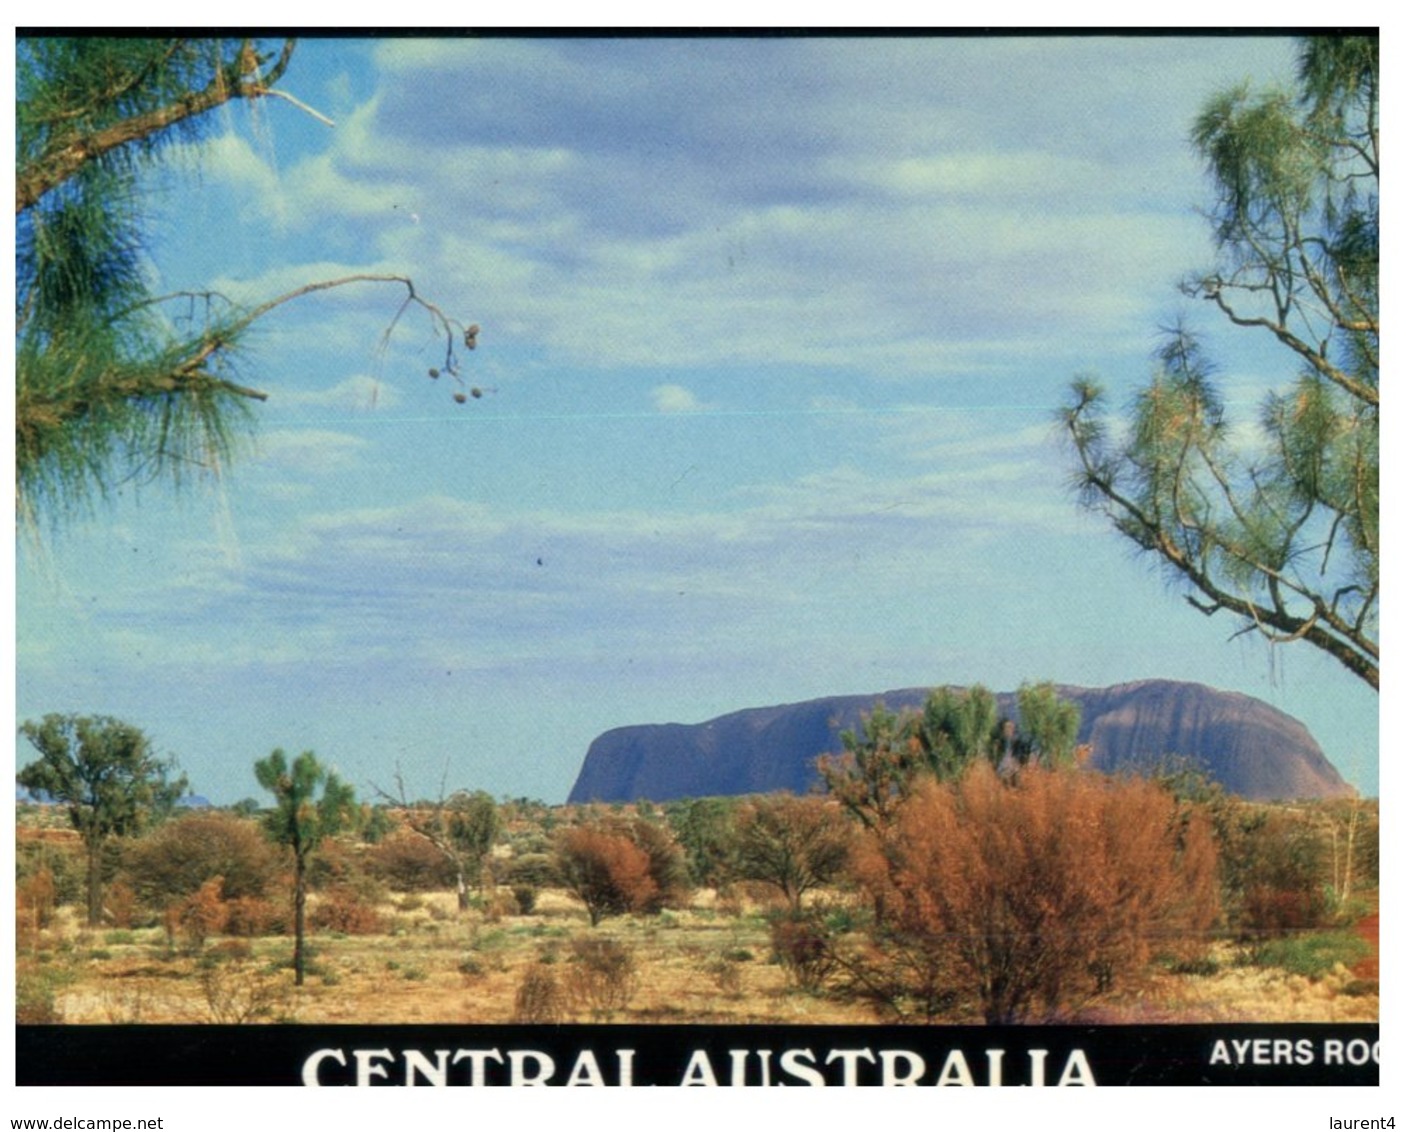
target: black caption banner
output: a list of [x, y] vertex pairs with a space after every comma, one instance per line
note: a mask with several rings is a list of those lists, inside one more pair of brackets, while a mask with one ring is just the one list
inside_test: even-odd
[[1375, 1085], [1379, 1083], [1378, 1024], [1241, 1024], [1220, 1025], [1100, 1026], [634, 1026], [598, 1025], [526, 1026], [17, 1026], [16, 1079], [18, 1085], [86, 1085], [525, 1086], [947, 1086], [1086, 1087], [1120, 1085]]

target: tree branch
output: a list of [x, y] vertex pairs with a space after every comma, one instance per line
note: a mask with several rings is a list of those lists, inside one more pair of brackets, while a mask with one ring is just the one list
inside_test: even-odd
[[34, 206], [41, 198], [76, 174], [84, 165], [120, 147], [158, 133], [185, 120], [201, 115], [234, 99], [252, 99], [271, 94], [270, 88], [285, 73], [296, 41], [287, 39], [275, 64], [268, 71], [260, 73], [260, 61], [253, 51], [251, 41], [245, 40], [237, 62], [229, 67], [217, 63], [214, 76], [202, 90], [189, 93], [166, 105], [88, 133], [62, 136], [16, 174], [16, 214]]

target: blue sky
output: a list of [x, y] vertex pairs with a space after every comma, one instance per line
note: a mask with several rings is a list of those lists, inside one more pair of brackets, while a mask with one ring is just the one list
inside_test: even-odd
[[364, 792], [390, 785], [398, 764], [413, 794], [461, 786], [562, 801], [593, 736], [620, 724], [704, 720], [742, 707], [945, 682], [1011, 690], [1027, 679], [1101, 685], [1157, 676], [1254, 694], [1303, 720], [1347, 779], [1377, 793], [1377, 696], [1331, 661], [1301, 646], [1275, 650], [1193, 610], [1097, 518], [1077, 510], [1052, 417], [1074, 375], [1097, 372], [1119, 403], [1149, 374], [1158, 328], [1181, 316], [1211, 332], [1229, 402], [1243, 420], [1293, 368], [1180, 300], [1176, 280], [1210, 261], [1203, 174], [1184, 137], [1202, 100], [1226, 84], [1290, 82], [1292, 45], [1283, 39], [1106, 38], [1062, 39], [304, 40], [283, 87], [336, 122], [334, 129], [278, 100], [222, 114], [203, 149], [153, 188], [152, 268], [163, 289], [214, 288], [252, 303], [304, 283], [363, 271], [411, 275], [421, 293], [483, 332], [463, 376], [486, 394], [456, 405], [448, 377], [427, 378], [443, 351], [424, 319], [408, 314], [379, 349], [400, 299], [394, 288], [351, 288], [286, 307], [258, 329], [242, 377], [270, 393], [248, 453], [213, 482], [140, 491], [17, 553], [17, 715], [103, 711], [144, 727], [217, 802], [257, 795], [251, 765], [274, 747], [315, 750]]

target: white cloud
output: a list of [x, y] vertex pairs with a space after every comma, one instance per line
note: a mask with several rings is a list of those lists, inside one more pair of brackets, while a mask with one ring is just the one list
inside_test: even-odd
[[666, 384], [655, 387], [650, 393], [656, 411], [667, 414], [701, 412], [710, 407], [699, 400], [693, 392], [684, 386], [673, 384]]
[[320, 429], [266, 431], [260, 438], [260, 456], [266, 465], [307, 475], [332, 475], [354, 467], [369, 447], [367, 440], [346, 433]]
[[402, 394], [397, 386], [366, 375], [358, 374], [349, 377], [331, 386], [315, 390], [288, 389], [277, 394], [280, 405], [336, 409], [355, 412], [393, 409], [402, 401]]
[[[1159, 319], [1203, 229], [1189, 207], [1199, 191], [1198, 173], [1181, 138], [1196, 98], [1156, 68], [1167, 63], [1204, 78], [1189, 45], [1179, 42], [1109, 43], [1075, 38], [1043, 41], [685, 43], [401, 41], [378, 44], [382, 91], [339, 124], [328, 151], [290, 167], [277, 180], [304, 231], [318, 230], [326, 244], [369, 249], [367, 269], [409, 273], [438, 295], [470, 296], [479, 317], [559, 364], [593, 367], [772, 363], [866, 366], [871, 372], [910, 376], [984, 368], [1009, 352], [1110, 354]], [[274, 192], [250, 151], [227, 159], [261, 198]], [[1178, 92], [1177, 119], [1141, 87], [1155, 72], [1157, 99]], [[291, 270], [290, 286], [324, 272], [310, 262]], [[1021, 68], [1021, 91], [1007, 89], [1010, 66]]]

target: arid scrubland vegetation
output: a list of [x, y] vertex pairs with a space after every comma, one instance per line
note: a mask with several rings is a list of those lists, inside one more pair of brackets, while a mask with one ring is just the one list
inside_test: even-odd
[[[827, 794], [698, 799], [660, 804], [557, 806], [463, 792], [431, 800], [356, 802], [335, 779], [319, 801], [284, 806], [294, 767], [315, 770], [315, 760], [263, 760], [260, 780], [281, 802], [176, 812], [131, 834], [86, 841], [70, 806], [20, 804], [17, 837], [17, 1011], [19, 1023], [316, 1022], [1028, 1022], [1375, 1021], [1378, 804], [1358, 799], [1268, 805], [1229, 798], [1193, 770], [1173, 764], [1159, 778], [1113, 778], [1084, 769], [1049, 736], [1045, 753], [1005, 727], [1000, 758], [958, 757], [940, 741], [924, 754], [918, 723], [875, 712], [862, 735], [847, 735], [847, 752], [826, 764]], [[319, 838], [296, 824], [322, 805]]]

